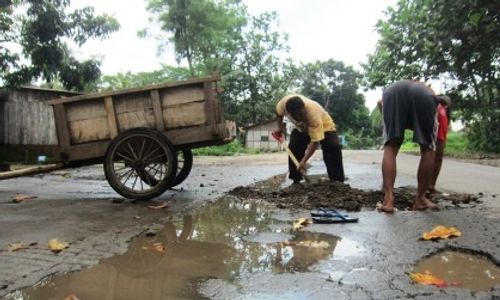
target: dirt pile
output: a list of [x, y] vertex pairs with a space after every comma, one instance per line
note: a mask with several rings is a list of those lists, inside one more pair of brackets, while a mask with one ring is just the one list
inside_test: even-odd
[[[350, 187], [348, 184], [327, 181], [317, 178], [310, 183], [304, 183], [282, 187], [282, 185], [285, 179], [285, 175], [277, 175], [265, 181], [259, 182], [253, 185], [244, 187], [238, 187], [229, 192], [232, 195], [244, 199], [256, 199], [265, 200], [276, 205], [278, 208], [295, 208], [312, 209], [322, 207], [328, 207], [351, 211], [370, 210], [374, 210], [378, 202], [382, 200], [384, 194], [380, 191], [366, 191]], [[470, 208], [480, 203], [479, 196], [468, 194], [451, 193], [430, 196], [433, 202], [438, 203], [440, 208], [448, 209], [451, 208]], [[406, 210], [410, 208], [412, 204], [416, 190], [412, 187], [401, 187], [395, 189], [396, 208], [400, 210]]]

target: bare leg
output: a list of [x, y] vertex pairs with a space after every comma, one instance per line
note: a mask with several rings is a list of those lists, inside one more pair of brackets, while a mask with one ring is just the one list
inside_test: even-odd
[[396, 168], [396, 157], [399, 149], [399, 145], [393, 141], [388, 141], [384, 147], [384, 151], [382, 163], [382, 171], [383, 183], [384, 199], [382, 207], [380, 207], [379, 211], [390, 213], [394, 212], [394, 197], [393, 190], [397, 171]]
[[439, 175], [443, 160], [444, 150], [444, 143], [440, 141], [437, 141], [435, 156], [432, 180], [431, 181], [428, 187], [429, 192], [431, 193], [435, 193], [436, 191], [436, 185], [437, 179]]
[[418, 170], [417, 177], [418, 183], [416, 196], [413, 205], [413, 210], [424, 210], [428, 208], [436, 208], [438, 206], [425, 197], [425, 192], [432, 178], [434, 169], [434, 165], [435, 153], [433, 150], [421, 146], [421, 157]]

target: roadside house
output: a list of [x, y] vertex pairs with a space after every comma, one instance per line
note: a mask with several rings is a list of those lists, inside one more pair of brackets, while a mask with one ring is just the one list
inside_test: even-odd
[[272, 131], [276, 129], [276, 120], [269, 120], [264, 122], [250, 126], [246, 128], [245, 145], [247, 148], [251, 148], [261, 150], [280, 150], [280, 146], [281, 147], [271, 135]]
[[[271, 134], [276, 128], [277, 119], [272, 119], [245, 128], [246, 133], [245, 138], [245, 147], [250, 148], [262, 150], [273, 151], [280, 151], [284, 150], [283, 146], [278, 143], [272, 136]], [[286, 126], [287, 130], [286, 136], [288, 134], [288, 126]]]

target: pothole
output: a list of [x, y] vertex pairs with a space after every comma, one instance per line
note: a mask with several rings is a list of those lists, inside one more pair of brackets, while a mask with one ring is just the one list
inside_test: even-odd
[[199, 299], [198, 285], [208, 279], [217, 279], [231, 283], [243, 277], [258, 273], [277, 274], [303, 272], [317, 272], [314, 267], [323, 261], [362, 255], [366, 252], [355, 242], [324, 233], [301, 230], [293, 230], [292, 224], [296, 218], [291, 214], [280, 214], [276, 208], [262, 201], [237, 201], [232, 197], [226, 197], [197, 210], [190, 215], [186, 215], [179, 219], [165, 222], [162, 229], [158, 231], [152, 229], [131, 241], [127, 253], [102, 260], [98, 265], [88, 269], [58, 276], [52, 276], [35, 286], [8, 295], [6, 299], [63, 299], [72, 294], [81, 299]]
[[415, 266], [412, 273], [430, 274], [437, 278], [442, 279], [445, 285], [457, 286], [470, 289], [474, 291], [488, 291], [496, 285], [500, 284], [500, 267], [484, 256], [480, 255], [471, 254], [453, 250], [447, 250], [435, 254], [429, 257], [424, 259]]

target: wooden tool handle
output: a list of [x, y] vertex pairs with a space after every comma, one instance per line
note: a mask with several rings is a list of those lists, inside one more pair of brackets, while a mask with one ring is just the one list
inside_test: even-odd
[[296, 157], [295, 156], [289, 148], [285, 143], [281, 144], [283, 145], [286, 151], [295, 165], [297, 169], [299, 168], [299, 164], [300, 164]]
[[299, 170], [299, 162], [295, 156], [286, 144], [283, 136], [275, 134], [275, 132], [272, 132], [272, 135], [274, 139], [284, 147], [287, 153], [295, 165], [298, 171], [303, 175], [307, 182], [308, 178], [305, 175], [303, 171]]

